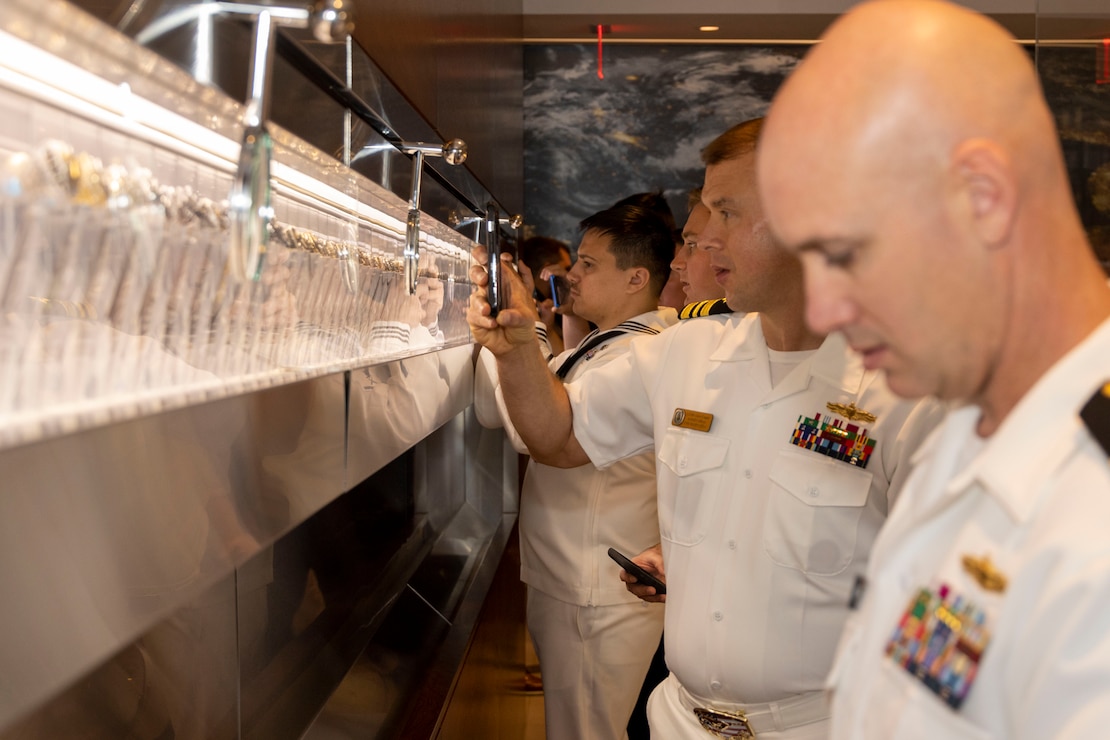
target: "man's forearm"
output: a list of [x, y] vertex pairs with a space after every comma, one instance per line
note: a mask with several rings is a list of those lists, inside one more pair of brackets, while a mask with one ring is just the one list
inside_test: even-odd
[[567, 393], [562, 383], [550, 370], [534, 347], [523, 346], [496, 357], [502, 395], [513, 425], [527, 446], [533, 458], [542, 463], [559, 467], [573, 467], [590, 462], [573, 435], [573, 417]]

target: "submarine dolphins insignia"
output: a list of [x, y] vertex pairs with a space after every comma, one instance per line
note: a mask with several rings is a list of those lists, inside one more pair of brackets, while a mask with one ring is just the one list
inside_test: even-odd
[[856, 407], [854, 403], [844, 404], [830, 402], [826, 404], [827, 409], [851, 421], [873, 422], [877, 419], [875, 415]]
[[1007, 578], [991, 564], [989, 556], [978, 558], [966, 554], [962, 559], [962, 564], [965, 571], [971, 575], [984, 590], [999, 593], [1005, 591], [1007, 584]]

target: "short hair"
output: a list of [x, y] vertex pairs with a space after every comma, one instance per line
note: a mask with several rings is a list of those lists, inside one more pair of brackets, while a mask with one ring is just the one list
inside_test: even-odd
[[681, 232], [678, 228], [672, 211], [661, 189], [650, 192], [637, 193], [626, 197], [615, 203], [611, 207], [626, 205], [640, 206], [653, 212], [660, 217], [671, 231], [676, 242], [682, 242]]
[[521, 243], [519, 252], [520, 258], [530, 269], [537, 272], [545, 266], [560, 262], [564, 253], [569, 259], [570, 253], [568, 245], [560, 240], [543, 236], [536, 236], [526, 239]]
[[760, 117], [743, 122], [732, 127], [717, 137], [704, 148], [701, 153], [702, 162], [707, 166], [719, 164], [725, 161], [733, 160], [750, 153], [756, 149], [764, 118]]
[[691, 190], [688, 195], [687, 200], [687, 212], [690, 213], [701, 202], [702, 188], [698, 187]]
[[649, 288], [656, 297], [660, 294], [670, 274], [670, 263], [674, 256], [675, 246], [671, 228], [653, 211], [640, 205], [617, 205], [584, 218], [579, 225], [581, 232], [593, 231], [610, 239], [609, 248], [619, 269], [643, 267], [649, 271]]

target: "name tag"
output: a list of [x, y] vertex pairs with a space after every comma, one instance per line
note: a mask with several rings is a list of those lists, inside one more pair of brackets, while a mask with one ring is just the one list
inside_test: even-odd
[[708, 413], [679, 408], [676, 408], [672, 417], [672, 425], [675, 426], [702, 432], [707, 432], [710, 430], [714, 416]]

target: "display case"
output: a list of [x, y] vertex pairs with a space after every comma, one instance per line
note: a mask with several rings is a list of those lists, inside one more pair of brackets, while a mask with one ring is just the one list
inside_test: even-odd
[[[467, 170], [432, 161], [443, 138], [410, 110], [381, 109], [404, 101], [348, 38], [323, 44], [286, 31], [271, 35], [275, 117], [252, 91], [242, 103], [219, 86], [220, 79], [257, 82], [262, 16], [303, 13], [306, 9], [215, 3], [134, 3], [126, 34], [68, 2], [11, 0], [0, 7], [0, 478], [0, 738], [292, 738], [306, 735], [342, 686], [373, 686], [358, 736], [386, 736], [412, 724], [413, 702], [443, 702], [450, 681], [430, 695], [425, 671], [453, 672], [515, 520], [516, 456], [472, 419], [472, 346], [465, 319], [475, 217], [497, 201]], [[185, 39], [196, 63], [207, 40], [208, 78], [173, 57]], [[355, 78], [386, 91], [370, 102]]]

